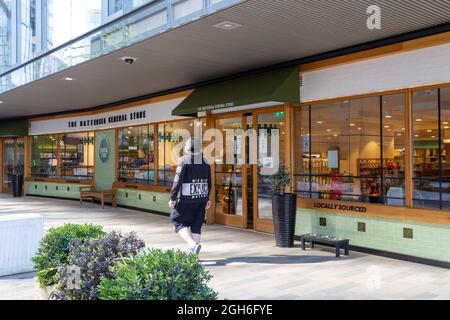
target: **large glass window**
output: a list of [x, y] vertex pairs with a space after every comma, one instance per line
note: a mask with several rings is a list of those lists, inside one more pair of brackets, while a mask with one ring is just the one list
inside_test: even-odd
[[390, 205], [404, 205], [404, 144], [403, 95], [391, 95], [393, 96], [374, 97], [300, 107], [296, 111], [295, 117], [296, 121], [295, 166], [295, 190], [302, 197], [306, 197], [359, 202], [382, 203]]
[[57, 153], [58, 145], [56, 136], [46, 135], [48, 136], [32, 136], [32, 144], [31, 175], [34, 177], [51, 178], [57, 176], [57, 171], [56, 169], [58, 164], [57, 161], [58, 158]]
[[158, 185], [171, 186], [173, 182], [179, 157], [183, 155], [184, 142], [189, 138], [194, 136], [196, 130], [201, 131], [195, 135], [201, 138], [202, 120], [189, 120], [187, 121], [182, 121], [165, 123], [158, 126]]
[[151, 2], [155, 2], [157, 0], [108, 0], [108, 14], [111, 15], [117, 12], [121, 11], [124, 13], [128, 12], [138, 7]]
[[31, 59], [36, 55], [37, 49], [37, 36], [36, 13], [36, 0], [24, 0], [17, 3], [20, 5], [20, 27], [19, 32], [20, 54], [20, 62], [25, 62]]
[[[51, 49], [79, 36], [101, 25], [102, 0], [47, 0], [46, 13], [47, 28], [46, 33], [46, 45], [47, 49]], [[76, 50], [72, 54], [80, 54], [81, 48], [75, 48]]]
[[427, 90], [414, 92], [412, 97], [413, 101], [412, 119], [413, 127], [413, 164], [414, 168], [413, 177], [413, 194], [414, 206], [421, 208], [444, 209], [450, 208], [450, 160], [447, 154], [447, 146], [450, 142], [450, 88], [443, 89]]
[[94, 146], [95, 142], [94, 132], [89, 133], [71, 133], [62, 135], [60, 144], [61, 146], [61, 177], [67, 178], [88, 179], [93, 178], [94, 172]]
[[154, 184], [155, 179], [154, 168], [155, 161], [154, 126], [144, 126], [120, 129], [119, 134], [119, 181], [132, 183], [145, 184]]
[[52, 178], [87, 179], [92, 179], [94, 174], [94, 132], [88, 132], [84, 133], [73, 133], [57, 135], [32, 136], [31, 169], [31, 177]]
[[0, 72], [4, 71], [11, 66], [11, 54], [12, 47], [11, 39], [12, 41], [11, 17], [11, 0], [0, 0]]

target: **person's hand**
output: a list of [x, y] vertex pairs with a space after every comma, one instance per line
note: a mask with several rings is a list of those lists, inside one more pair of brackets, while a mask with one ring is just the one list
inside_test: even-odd
[[206, 208], [206, 210], [210, 210], [208, 209], [211, 207], [211, 203], [210, 199], [207, 203]]
[[170, 200], [169, 203], [168, 202], [170, 208], [173, 209], [174, 209], [176, 205], [176, 201], [174, 201]]

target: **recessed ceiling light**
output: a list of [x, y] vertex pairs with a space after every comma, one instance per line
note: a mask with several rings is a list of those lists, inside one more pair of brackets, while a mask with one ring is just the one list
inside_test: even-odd
[[1, 101], [0, 100], [0, 104], [3, 104], [5, 102]]
[[449, 129], [450, 127], [449, 126], [445, 126], [444, 129]]
[[448, 125], [450, 123], [448, 122], [443, 122], [444, 125]]
[[437, 138], [435, 136], [431, 136], [431, 138]]
[[402, 136], [402, 134], [400, 133], [398, 133], [397, 136]]
[[385, 118], [390, 119], [393, 117], [390, 115], [386, 115]]
[[391, 127], [389, 125], [385, 125], [385, 126], [383, 127], [387, 129]]
[[428, 133], [431, 133], [433, 131], [431, 130], [427, 130]]
[[418, 122], [422, 122], [424, 120], [420, 118], [419, 118], [415, 120]]
[[360, 131], [363, 129], [360, 127], [357, 129]]
[[236, 29], [240, 27], [242, 27], [242, 25], [234, 22], [229, 21], [226, 21], [219, 23], [213, 26], [216, 28], [217, 28], [228, 31], [231, 30]]
[[336, 134], [334, 134], [333, 137], [338, 137], [338, 135]]
[[325, 130], [328, 132], [329, 132], [333, 131], [330, 129]]
[[65, 77], [61, 80], [68, 81], [73, 81], [76, 79], [69, 77]]
[[357, 125], [353, 123], [351, 123], [350, 126], [352, 126], [352, 127]]
[[414, 137], [418, 138], [420, 136], [418, 135], [414, 135]]
[[318, 121], [315, 123], [319, 124], [323, 124], [323, 121]]

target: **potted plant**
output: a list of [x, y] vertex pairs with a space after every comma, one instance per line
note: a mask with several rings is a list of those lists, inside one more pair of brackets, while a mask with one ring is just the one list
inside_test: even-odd
[[282, 164], [279, 168], [278, 172], [272, 176], [272, 189], [273, 193], [272, 204], [272, 208], [276, 242], [277, 246], [286, 248], [293, 247], [294, 243], [294, 238], [296, 219], [296, 204], [297, 198], [295, 194], [291, 193], [286, 193], [286, 188], [291, 186], [292, 180], [288, 168]]
[[21, 197], [23, 192], [24, 176], [24, 165], [19, 162], [14, 166], [13, 171], [13, 180], [12, 178], [13, 196], [15, 197]]

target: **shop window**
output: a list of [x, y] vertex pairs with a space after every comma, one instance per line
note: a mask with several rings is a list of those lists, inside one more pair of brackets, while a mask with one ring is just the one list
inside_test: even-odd
[[[178, 160], [183, 154], [184, 142], [188, 140], [189, 138], [194, 136], [201, 137], [202, 124], [202, 120], [189, 120], [187, 121], [181, 121], [159, 124], [158, 129], [158, 184], [164, 186], [171, 186], [174, 179]], [[198, 134], [194, 132], [198, 130]]]
[[87, 133], [75, 133], [63, 134], [60, 139], [61, 151], [60, 160], [61, 158], [61, 175], [63, 178], [92, 179], [94, 174], [94, 143], [95, 135], [92, 131]]
[[450, 209], [450, 164], [447, 154], [447, 146], [450, 142], [450, 88], [443, 89], [427, 90], [414, 92], [412, 97], [413, 101], [412, 119], [413, 129], [413, 164], [414, 168], [413, 177], [413, 194], [414, 206], [419, 208], [442, 209]]
[[31, 171], [31, 175], [34, 177], [51, 178], [57, 176], [57, 165], [58, 167], [57, 158], [58, 160], [57, 153], [58, 145], [57, 141], [57, 137], [53, 135], [47, 135], [43, 136], [32, 136], [32, 148]]
[[57, 135], [32, 136], [31, 173], [31, 177], [52, 178], [85, 179], [92, 179], [94, 174], [94, 132], [88, 132], [84, 133], [73, 133]]
[[306, 106], [297, 109], [295, 116], [297, 135], [295, 146], [295, 188], [300, 197], [372, 203], [381, 203], [389, 205], [404, 205], [404, 144], [403, 95], [389, 96], [349, 100], [339, 102]]
[[154, 125], [149, 126], [145, 126], [121, 129], [119, 132], [119, 181], [123, 182], [143, 184], [154, 184], [155, 175], [154, 172], [155, 157], [154, 132]]

